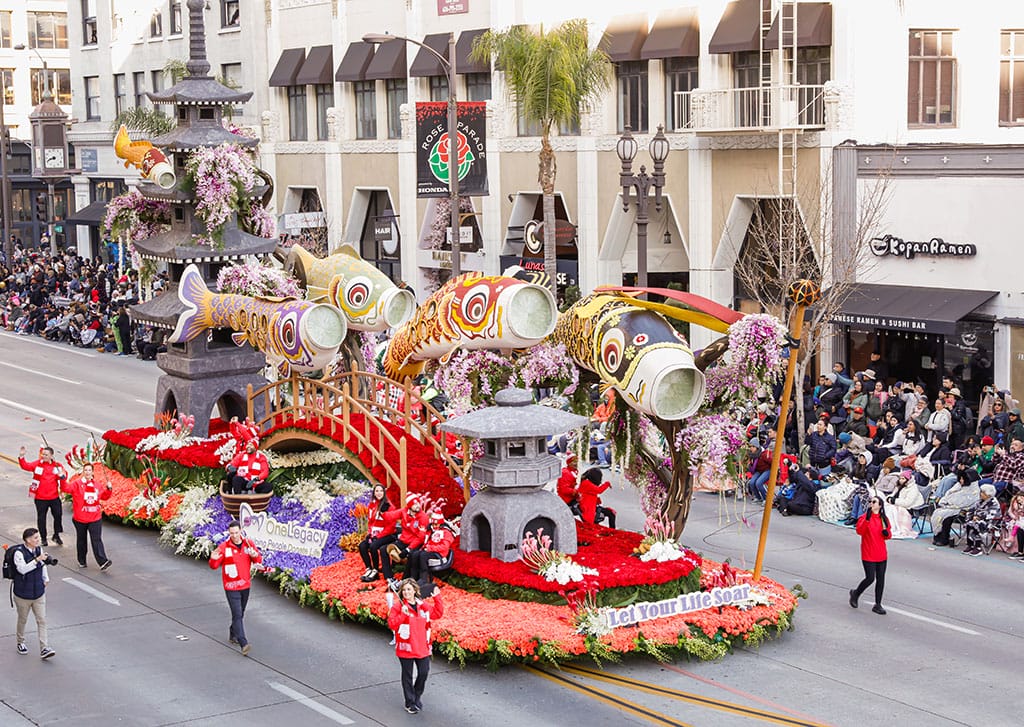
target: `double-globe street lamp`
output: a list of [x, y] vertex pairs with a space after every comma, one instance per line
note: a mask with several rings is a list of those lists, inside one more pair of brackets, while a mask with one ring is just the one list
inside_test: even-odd
[[451, 231], [452, 277], [461, 275], [460, 210], [458, 184], [458, 134], [456, 92], [455, 88], [456, 72], [455, 33], [449, 33], [448, 59], [426, 44], [408, 37], [389, 34], [370, 33], [362, 37], [363, 42], [377, 44], [398, 40], [419, 46], [434, 55], [446, 71], [448, 84], [448, 182], [451, 211]]
[[665, 182], [664, 166], [669, 152], [669, 142], [665, 135], [662, 124], [657, 127], [657, 132], [650, 142], [649, 151], [654, 166], [652, 174], [648, 174], [645, 165], [641, 165], [639, 173], [632, 173], [632, 163], [638, 151], [638, 145], [627, 124], [622, 135], [616, 144], [616, 151], [621, 163], [620, 184], [622, 188], [623, 210], [628, 212], [631, 200], [631, 190], [635, 190], [637, 209], [636, 217], [637, 231], [637, 272], [636, 287], [646, 288], [648, 284], [647, 256], [648, 196], [649, 188], [654, 187], [655, 211], [660, 212], [662, 203], [662, 192]]

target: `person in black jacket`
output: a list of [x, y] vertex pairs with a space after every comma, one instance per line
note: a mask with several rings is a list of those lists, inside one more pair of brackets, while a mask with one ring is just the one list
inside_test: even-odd
[[809, 461], [812, 466], [817, 469], [821, 476], [825, 476], [831, 473], [832, 460], [836, 453], [836, 440], [827, 430], [825, 420], [819, 419], [814, 429], [807, 438], [807, 444], [809, 448]]
[[13, 596], [17, 612], [16, 638], [19, 655], [28, 655], [24, 631], [30, 611], [33, 615], [36, 621], [40, 650], [40, 657], [45, 660], [54, 656], [56, 652], [49, 647], [45, 611], [45, 589], [49, 579], [45, 565], [57, 563], [41, 549], [41, 537], [37, 528], [28, 528], [23, 533], [23, 544], [17, 546], [13, 558], [15, 569], [13, 581]]
[[794, 489], [791, 497], [781, 503], [780, 510], [783, 516], [796, 515], [812, 515], [815, 502], [815, 497], [820, 485], [809, 476], [812, 472], [804, 472], [795, 466], [790, 467], [789, 480]]

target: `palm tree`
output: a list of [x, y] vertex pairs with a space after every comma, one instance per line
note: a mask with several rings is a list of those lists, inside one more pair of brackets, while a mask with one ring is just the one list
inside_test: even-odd
[[611, 64], [604, 50], [590, 47], [587, 20], [569, 20], [547, 32], [542, 28], [536, 31], [525, 26], [516, 26], [504, 31], [489, 31], [476, 40], [471, 57], [478, 61], [494, 59], [495, 67], [503, 71], [508, 93], [526, 119], [539, 126], [541, 133], [538, 180], [543, 196], [544, 250], [544, 264], [553, 292], [557, 295], [554, 187], [557, 169], [555, 155], [550, 143], [550, 132], [555, 126], [579, 123], [581, 109], [599, 98], [611, 83]]

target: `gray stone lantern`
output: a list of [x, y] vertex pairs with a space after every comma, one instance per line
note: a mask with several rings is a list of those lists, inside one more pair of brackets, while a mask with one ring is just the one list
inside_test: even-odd
[[521, 558], [521, 543], [526, 532], [542, 529], [552, 539], [554, 549], [573, 555], [577, 550], [576, 528], [573, 515], [565, 503], [554, 493], [543, 487], [561, 474], [561, 460], [547, 452], [547, 437], [588, 425], [585, 417], [534, 404], [531, 390], [509, 388], [496, 393], [494, 406], [472, 412], [449, 420], [439, 428], [444, 432], [482, 440], [485, 452], [472, 466], [472, 478], [487, 487], [470, 499], [462, 515], [460, 548], [465, 551], [483, 550], [502, 561], [513, 562]]

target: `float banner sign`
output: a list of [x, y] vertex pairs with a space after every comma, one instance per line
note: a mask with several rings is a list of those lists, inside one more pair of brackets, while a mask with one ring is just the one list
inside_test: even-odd
[[657, 602], [649, 602], [637, 603], [627, 607], [606, 609], [602, 614], [608, 626], [612, 628], [632, 625], [645, 621], [668, 617], [719, 606], [727, 606], [745, 602], [750, 596], [750, 584], [744, 584], [727, 587], [717, 587], [705, 592], [700, 591], [682, 594], [675, 597]]
[[270, 551], [287, 552], [309, 557], [320, 558], [329, 536], [328, 531], [304, 526], [298, 523], [277, 521], [266, 512], [255, 513], [249, 504], [241, 503], [239, 510], [239, 519], [245, 537], [251, 540], [261, 551]]
[[[443, 198], [449, 196], [448, 177], [449, 173], [448, 154], [447, 102], [418, 102], [416, 106], [417, 181], [417, 198]], [[457, 174], [460, 196], [488, 196], [488, 189], [486, 158], [486, 102], [458, 102]]]

